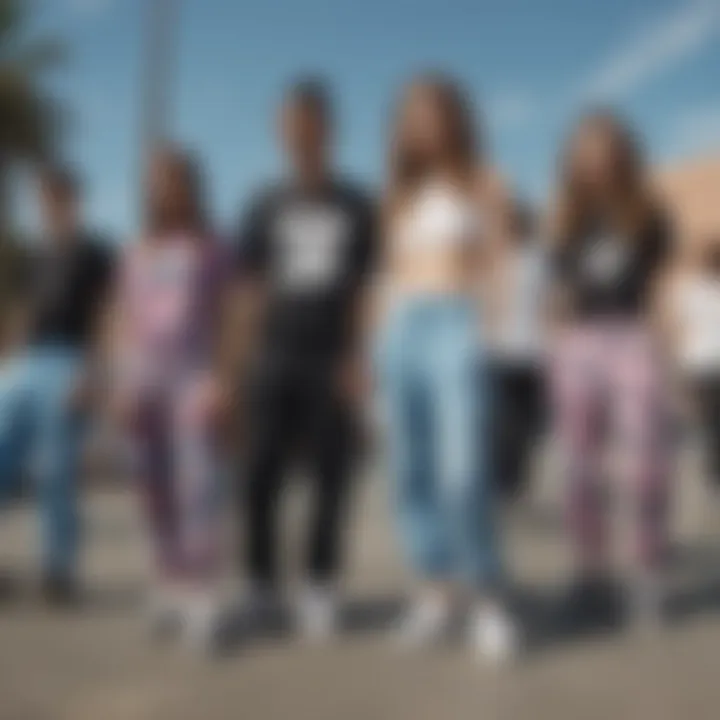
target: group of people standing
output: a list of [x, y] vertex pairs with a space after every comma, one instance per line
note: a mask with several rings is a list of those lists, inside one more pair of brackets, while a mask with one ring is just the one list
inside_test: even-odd
[[547, 223], [512, 198], [489, 163], [469, 102], [454, 81], [428, 74], [407, 85], [400, 98], [389, 150], [388, 175], [381, 203], [339, 176], [332, 161], [333, 110], [327, 88], [315, 79], [292, 84], [281, 104], [280, 138], [289, 165], [288, 177], [254, 197], [232, 245], [215, 236], [205, 206], [201, 170], [188, 153], [173, 146], [158, 150], [149, 164], [142, 240], [125, 245], [115, 269], [95, 241], [79, 232], [78, 189], [71, 174], [55, 169], [42, 176], [43, 208], [54, 242], [33, 266], [30, 335], [24, 351], [3, 365], [0, 380], [0, 479], [4, 485], [34, 440], [46, 530], [46, 590], [54, 600], [69, 600], [75, 592], [78, 523], [74, 497], [84, 403], [92, 385], [106, 387], [114, 416], [131, 443], [134, 475], [142, 494], [155, 560], [156, 580], [151, 613], [156, 630], [182, 626], [203, 644], [216, 642], [221, 621], [214, 587], [221, 571], [222, 470], [232, 466], [245, 591], [242, 613], [253, 622], [276, 602], [278, 594], [279, 501], [292, 464], [301, 460], [315, 491], [306, 546], [306, 583], [297, 604], [299, 629], [316, 639], [334, 632], [352, 478], [362, 446], [363, 406], [371, 396], [380, 399], [396, 525], [406, 556], [421, 582], [399, 629], [401, 643], [414, 647], [441, 639], [460, 608], [470, 608], [469, 639], [480, 656], [506, 658], [519, 647], [522, 633], [506, 602], [512, 577], [501, 552], [498, 503], [521, 494], [531, 473], [530, 453], [541, 428], [548, 427], [558, 439], [575, 561], [569, 613], [595, 608], [613, 579], [604, 513], [609, 479], [622, 480], [635, 531], [633, 572], [627, 584], [632, 608], [642, 619], [660, 618], [672, 468], [674, 371], [670, 324], [662, 298], [674, 250], [671, 225], [648, 183], [640, 147], [630, 130], [608, 111], [588, 112], [572, 132], [561, 159], [556, 207]]

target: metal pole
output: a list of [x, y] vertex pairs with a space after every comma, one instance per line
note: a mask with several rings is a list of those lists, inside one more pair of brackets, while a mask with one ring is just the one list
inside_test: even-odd
[[[141, 194], [145, 197], [144, 184], [148, 159], [153, 151], [167, 136], [169, 131], [175, 73], [176, 49], [176, 38], [178, 26], [180, 0], [141, 0], [145, 8], [144, 21], [144, 41], [142, 71], [142, 84], [139, 169]], [[141, 199], [141, 207], [144, 211], [144, 203]]]

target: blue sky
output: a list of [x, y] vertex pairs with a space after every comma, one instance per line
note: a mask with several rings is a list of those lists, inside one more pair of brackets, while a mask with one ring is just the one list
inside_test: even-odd
[[[382, 181], [388, 113], [399, 83], [414, 71], [434, 66], [456, 74], [472, 93], [484, 116], [492, 157], [508, 180], [524, 194], [538, 199], [548, 193], [557, 145], [574, 114], [584, 103], [600, 100], [613, 103], [642, 129], [653, 157], [659, 162], [720, 150], [720, 0], [361, 0], [182, 0], [172, 135], [201, 153], [210, 176], [214, 211], [221, 227], [230, 225], [252, 188], [279, 173], [281, 165], [274, 145], [272, 116], [286, 80], [302, 71], [322, 72], [335, 86], [341, 124], [338, 142], [341, 167], [361, 179], [374, 184]], [[35, 0], [37, 32], [49, 30], [66, 39], [71, 51], [71, 61], [48, 81], [71, 110], [64, 154], [80, 167], [88, 183], [90, 220], [121, 238], [134, 231], [136, 216], [142, 8], [148, 0]]]

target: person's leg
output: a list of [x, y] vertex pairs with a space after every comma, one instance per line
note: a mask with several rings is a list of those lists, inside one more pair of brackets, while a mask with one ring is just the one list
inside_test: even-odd
[[171, 417], [167, 403], [157, 390], [153, 392], [148, 388], [138, 392], [139, 400], [134, 416], [130, 434], [133, 462], [133, 480], [138, 488], [153, 559], [153, 576], [146, 611], [150, 632], [164, 635], [175, 630], [180, 626], [180, 611], [177, 587], [181, 565], [180, 558], [178, 512], [176, 498], [172, 485], [172, 438]]
[[409, 307], [388, 326], [379, 343], [376, 356], [381, 389], [395, 514], [400, 541], [412, 567], [422, 581], [422, 585], [399, 626], [398, 640], [404, 647], [416, 647], [433, 643], [443, 636], [452, 617], [452, 603], [448, 585], [457, 569], [441, 504], [435, 460], [435, 438], [431, 420], [429, 387], [419, 374], [424, 348], [418, 343], [424, 318], [415, 316], [415, 308]]
[[190, 377], [179, 382], [174, 389], [172, 413], [173, 471], [172, 481], [177, 508], [180, 578], [183, 586], [181, 598], [185, 612], [186, 626], [191, 641], [204, 649], [213, 649], [217, 636], [219, 614], [216, 595], [220, 566], [220, 526], [219, 467], [213, 410], [209, 403], [201, 377]]
[[720, 487], [720, 377], [713, 375], [707, 375], [696, 379], [693, 389], [695, 400], [699, 416], [699, 432], [704, 452], [705, 466], [708, 480], [714, 487]]
[[245, 537], [244, 553], [247, 575], [254, 591], [274, 592], [277, 581], [277, 550], [278, 542], [277, 513], [285, 471], [290, 457], [292, 436], [296, 421], [296, 402], [290, 387], [291, 381], [286, 372], [274, 371], [266, 367], [255, 379], [249, 393], [248, 444], [244, 467], [244, 475], [241, 480], [245, 487], [242, 497]]
[[[496, 361], [489, 366], [488, 398], [481, 398], [480, 402], [489, 402], [491, 421], [488, 426], [491, 439], [489, 446], [489, 462], [490, 476], [495, 485], [495, 490], [499, 498], [508, 498], [512, 496], [512, 489], [517, 468], [516, 447], [517, 429], [513, 412], [511, 380], [506, 363]], [[480, 438], [479, 442], [486, 443], [486, 438]]]
[[306, 395], [302, 415], [307, 418], [308, 426], [304, 446], [314, 490], [313, 512], [311, 516], [307, 549], [307, 564], [309, 576], [313, 583], [323, 583], [332, 582], [340, 569], [343, 547], [344, 532], [347, 526], [346, 511], [355, 445], [354, 425], [351, 406], [339, 398], [326, 377], [310, 378], [308, 384], [313, 390]]
[[71, 397], [79, 376], [81, 358], [71, 351], [49, 350], [44, 352], [38, 363], [34, 393], [37, 412], [37, 445], [34, 459], [38, 485], [43, 542], [43, 565], [46, 578], [61, 584], [66, 580], [73, 579], [77, 570], [80, 528], [77, 491], [82, 432], [82, 422], [77, 411], [72, 405]]
[[[0, 365], [0, 510], [22, 490], [22, 484], [33, 437], [33, 409], [28, 383], [32, 361], [26, 357], [5, 358]], [[11, 576], [5, 572], [5, 568], [0, 567], [0, 603], [14, 592], [15, 582]]]
[[534, 469], [532, 464], [534, 451], [540, 434], [542, 422], [542, 407], [543, 403], [541, 377], [540, 372], [534, 366], [528, 365], [520, 367], [516, 370], [514, 389], [513, 402], [518, 420], [519, 435], [517, 445], [517, 471], [515, 477], [515, 483], [512, 489], [513, 497], [518, 497], [527, 491], [532, 478]]
[[13, 496], [18, 490], [29, 454], [33, 432], [33, 406], [29, 383], [32, 376], [33, 360], [28, 356], [6, 359], [0, 366], [0, 503]]
[[586, 334], [581, 331], [570, 331], [556, 349], [551, 378], [554, 410], [553, 431], [558, 442], [559, 460], [567, 489], [567, 518], [568, 530], [574, 545], [576, 573], [580, 578], [605, 574], [606, 556], [605, 494], [602, 486], [600, 442], [600, 380], [594, 357], [594, 349]]
[[298, 599], [297, 619], [300, 630], [311, 639], [321, 640], [331, 635], [335, 628], [337, 616], [337, 579], [341, 569], [347, 524], [347, 508], [353, 460], [354, 442], [351, 409], [338, 395], [333, 384], [332, 369], [317, 369], [307, 375], [299, 414], [306, 428], [300, 437], [312, 490], [312, 497], [306, 549], [307, 581]]
[[708, 418], [708, 428], [710, 452], [709, 463], [709, 480], [714, 489], [720, 489], [720, 375], [713, 375], [708, 381], [707, 395], [709, 407]]
[[178, 540], [181, 573], [188, 581], [203, 583], [216, 577], [219, 563], [219, 465], [214, 434], [214, 420], [200, 381], [190, 380], [178, 384], [174, 392], [171, 423], [173, 428], [172, 437], [173, 476], [172, 483], [177, 506]]
[[176, 502], [171, 483], [172, 464], [171, 451], [171, 430], [168, 410], [159, 397], [149, 397], [141, 401], [136, 420], [134, 439], [137, 480], [141, 490], [146, 519], [152, 540], [156, 568], [159, 575], [170, 580], [177, 574], [179, 562], [178, 553], [178, 535]]
[[627, 338], [615, 356], [613, 383], [611, 389], [613, 411], [613, 440], [618, 452], [618, 466], [627, 485], [634, 537], [634, 575], [639, 569], [641, 574], [654, 575], [662, 570], [667, 551], [669, 510], [669, 481], [672, 453], [669, 425], [668, 403], [665, 395], [661, 360], [649, 338], [639, 330]]
[[469, 309], [459, 306], [454, 312], [449, 310], [440, 320], [435, 333], [434, 346], [428, 356], [428, 381], [430, 385], [432, 421], [437, 445], [437, 469], [446, 531], [450, 535], [462, 580], [473, 588], [495, 592], [503, 579], [496, 529], [497, 497], [489, 475], [488, 454], [490, 439], [489, 409], [490, 385], [486, 362], [476, 338], [476, 321]]
[[536, 420], [536, 385], [532, 382], [534, 378], [530, 369], [520, 366], [506, 365], [490, 375], [489, 393], [492, 412], [490, 431], [495, 438], [491, 454], [495, 459], [491, 464], [493, 478], [499, 490], [499, 494], [502, 499], [511, 500], [517, 497], [527, 484], [529, 470], [528, 463], [534, 437], [534, 431]]
[[571, 633], [615, 627], [620, 617], [617, 589], [609, 564], [607, 514], [608, 490], [603, 459], [608, 422], [607, 407], [609, 345], [598, 328], [575, 329], [563, 337], [555, 349], [550, 378], [552, 401], [552, 431], [557, 443], [559, 465], [566, 491], [566, 526], [572, 545], [573, 567], [567, 591], [558, 608], [558, 623]]
[[441, 509], [435, 470], [434, 436], [430, 421], [430, 399], [427, 388], [418, 377], [417, 367], [422, 349], [415, 341], [413, 317], [409, 310], [405, 315], [397, 317], [392, 326], [387, 329], [377, 353], [377, 359], [392, 481], [393, 502], [401, 542], [413, 568], [422, 578], [430, 582], [447, 582], [455, 569]]
[[498, 538], [498, 514], [500, 510], [487, 464], [490, 426], [488, 409], [490, 388], [486, 362], [477, 339], [477, 320], [471, 307], [450, 307], [439, 319], [440, 323], [433, 331], [433, 351], [429, 352], [428, 381], [431, 387], [432, 409], [437, 446], [437, 466], [445, 525], [451, 540], [461, 582], [472, 594], [474, 607], [469, 631], [473, 648], [483, 659], [501, 660], [514, 653], [518, 643], [517, 627], [505, 609], [505, 579]]

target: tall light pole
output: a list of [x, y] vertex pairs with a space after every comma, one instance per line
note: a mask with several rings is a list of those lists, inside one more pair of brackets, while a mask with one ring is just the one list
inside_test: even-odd
[[147, 162], [154, 148], [167, 137], [170, 125], [174, 82], [176, 73], [176, 45], [180, 5], [181, 0], [141, 0], [144, 9], [143, 30], [142, 93], [141, 102], [139, 171], [141, 175], [140, 187], [143, 188]]

